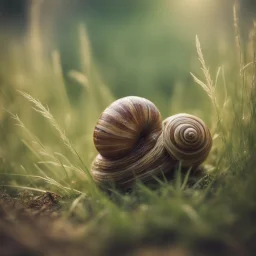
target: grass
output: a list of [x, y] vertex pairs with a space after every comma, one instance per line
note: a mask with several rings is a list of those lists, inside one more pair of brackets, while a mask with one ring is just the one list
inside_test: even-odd
[[[94, 253], [107, 254], [126, 252], [128, 256], [137, 250], [157, 247], [176, 248], [181, 248], [183, 255], [188, 251], [193, 255], [253, 255], [255, 251], [256, 227], [255, 218], [256, 148], [256, 99], [255, 95], [256, 59], [256, 22], [253, 26], [247, 49], [243, 49], [239, 29], [239, 21], [234, 10], [237, 52], [237, 62], [230, 61], [226, 67], [222, 65], [217, 69], [217, 74], [212, 76], [203, 54], [203, 50], [198, 37], [196, 37], [196, 48], [202, 71], [202, 77], [191, 73], [195, 81], [205, 92], [205, 104], [211, 104], [211, 113], [203, 113], [204, 116], [210, 115], [211, 129], [215, 144], [205, 166], [206, 175], [197, 181], [188, 173], [184, 177], [179, 166], [175, 172], [175, 178], [171, 181], [161, 178], [156, 178], [157, 186], [147, 186], [138, 182], [133, 190], [123, 193], [114, 189], [107, 193], [98, 189], [90, 175], [90, 165], [96, 154], [92, 141], [92, 132], [97, 119], [103, 109], [115, 98], [101, 80], [92, 61], [86, 29], [82, 26], [79, 27], [81, 47], [81, 71], [73, 70], [68, 74], [81, 85], [81, 94], [76, 106], [69, 101], [58, 51], [54, 51], [51, 59], [38, 58], [27, 60], [27, 70], [18, 60], [11, 76], [2, 75], [5, 82], [0, 95], [4, 109], [1, 115], [1, 151], [5, 162], [0, 165], [1, 186], [7, 189], [25, 189], [39, 192], [52, 191], [62, 196], [62, 207], [61, 214], [64, 222], [78, 223], [83, 230], [79, 238], [83, 243], [91, 245]], [[25, 45], [26, 48], [33, 41], [40, 42], [37, 27], [32, 27], [36, 32]], [[22, 55], [22, 47], [18, 52]], [[14, 123], [19, 127], [14, 129]]]

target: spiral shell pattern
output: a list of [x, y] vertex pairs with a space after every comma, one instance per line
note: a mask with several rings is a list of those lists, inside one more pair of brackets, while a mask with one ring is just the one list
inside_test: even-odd
[[202, 163], [207, 157], [210, 151], [212, 144], [212, 138], [209, 130], [202, 120], [197, 117], [187, 114], [178, 114], [165, 119], [162, 123], [160, 113], [154, 104], [148, 100], [140, 97], [130, 96], [118, 100], [112, 103], [101, 115], [96, 125], [94, 132], [94, 140], [95, 146], [99, 153], [92, 164], [91, 171], [92, 176], [96, 183], [102, 186], [113, 184], [123, 188], [132, 186], [136, 179], [138, 179], [144, 182], [160, 174], [172, 172], [179, 161], [181, 161], [183, 167], [196, 167]]
[[164, 146], [172, 158], [182, 162], [183, 166], [196, 166], [203, 162], [207, 157], [212, 146], [212, 140], [210, 132], [208, 128], [202, 120], [195, 116], [183, 113], [181, 114], [177, 114], [168, 118], [164, 120], [163, 124], [163, 128]]

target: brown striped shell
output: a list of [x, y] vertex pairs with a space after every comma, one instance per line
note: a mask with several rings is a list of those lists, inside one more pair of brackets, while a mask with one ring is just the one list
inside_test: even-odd
[[101, 115], [95, 128], [93, 137], [95, 146], [98, 152], [103, 156], [107, 158], [116, 159], [128, 155], [137, 145], [142, 138], [147, 137], [148, 143], [155, 141], [161, 132], [161, 116], [158, 110], [154, 104], [148, 100], [143, 98], [133, 96], [131, 97], [126, 97], [113, 102]]
[[194, 116], [187, 114], [178, 114], [165, 119], [162, 123], [160, 113], [154, 104], [148, 100], [140, 97], [130, 96], [118, 100], [112, 103], [101, 115], [96, 125], [94, 132], [94, 140], [95, 146], [99, 153], [95, 159], [92, 165], [91, 171], [93, 179], [100, 185], [113, 183], [121, 187], [130, 187], [137, 178], [143, 181], [147, 180], [158, 174], [171, 172], [180, 160], [183, 166], [198, 166], [205, 160], [209, 153], [212, 145], [211, 135], [209, 130], [202, 120]]
[[172, 158], [182, 162], [183, 166], [197, 166], [201, 164], [207, 157], [209, 153], [212, 146], [212, 140], [210, 132], [208, 128], [202, 120], [195, 116], [186, 113], [182, 113], [171, 116], [163, 121], [163, 138], [165, 148]]

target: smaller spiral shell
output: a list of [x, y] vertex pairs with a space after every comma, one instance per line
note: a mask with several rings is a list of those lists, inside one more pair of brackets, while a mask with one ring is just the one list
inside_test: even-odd
[[210, 151], [212, 144], [212, 140], [210, 132], [208, 128], [202, 120], [195, 116], [183, 113], [177, 114], [168, 118], [163, 121], [163, 129], [164, 145], [166, 149], [172, 158], [182, 162], [183, 166], [196, 166], [202, 163], [207, 157]]

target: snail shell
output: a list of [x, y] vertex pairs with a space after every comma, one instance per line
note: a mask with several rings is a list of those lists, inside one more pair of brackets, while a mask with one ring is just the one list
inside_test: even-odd
[[162, 122], [160, 113], [156, 106], [148, 100], [140, 97], [130, 96], [118, 100], [112, 103], [101, 115], [96, 125], [93, 136], [95, 147], [99, 153], [96, 157], [92, 165], [91, 171], [93, 179], [100, 185], [113, 183], [121, 187], [130, 187], [136, 179], [144, 181], [162, 173], [171, 172], [180, 160], [185, 167], [195, 167], [201, 164], [207, 157], [210, 151], [212, 144], [212, 138], [209, 130], [202, 120], [197, 117], [187, 114], [177, 114], [166, 119]]
[[104, 157], [113, 159], [117, 159], [127, 155], [136, 148], [138, 142], [143, 138], [147, 139], [147, 143], [153, 146], [155, 141], [161, 132], [161, 117], [159, 112], [153, 103], [143, 98], [135, 97], [127, 97], [118, 100], [111, 104], [101, 115], [95, 128], [93, 137], [95, 146], [98, 152]]

